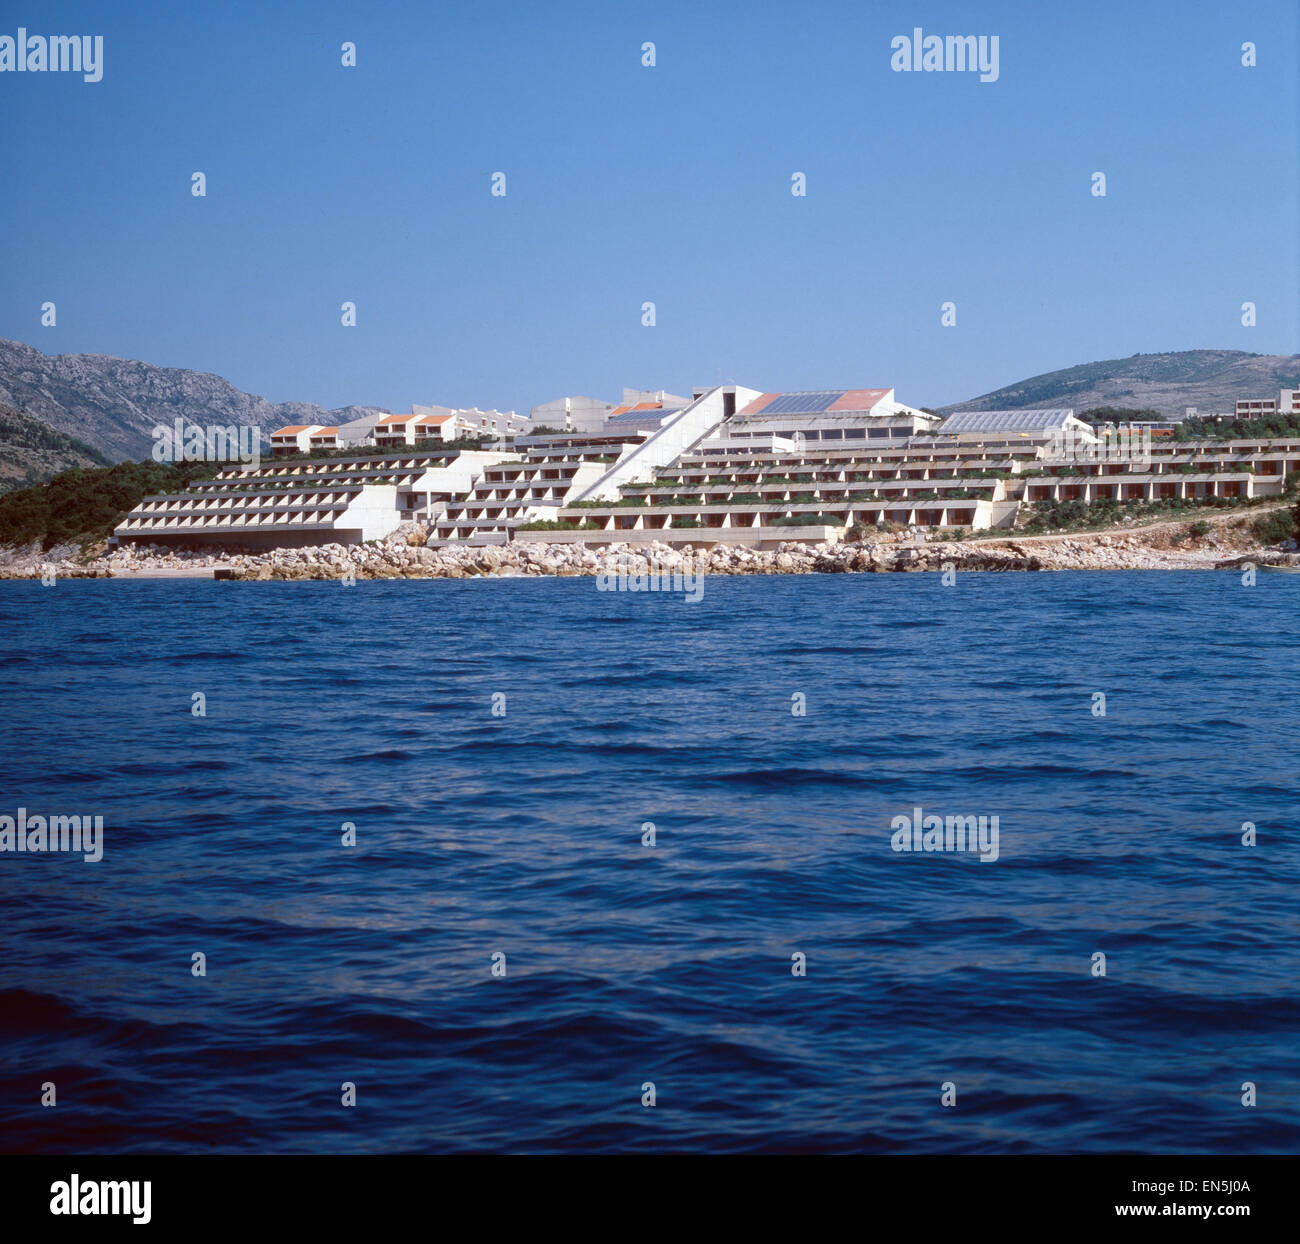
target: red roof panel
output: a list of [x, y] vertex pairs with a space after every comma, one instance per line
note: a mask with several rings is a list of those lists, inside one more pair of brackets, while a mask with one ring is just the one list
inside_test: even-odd
[[889, 391], [888, 389], [857, 389], [844, 392], [828, 409], [829, 412], [851, 411], [868, 411], [881, 401]]
[[777, 393], [765, 393], [754, 399], [737, 414], [744, 415], [752, 415], [760, 413], [768, 405], [783, 394]]

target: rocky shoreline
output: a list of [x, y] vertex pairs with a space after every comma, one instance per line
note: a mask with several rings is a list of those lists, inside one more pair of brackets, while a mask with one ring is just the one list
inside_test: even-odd
[[506, 545], [429, 547], [425, 530], [410, 526], [375, 544], [273, 550], [261, 553], [201, 553], [129, 546], [86, 556], [74, 548], [10, 550], [0, 558], [0, 579], [131, 577], [212, 577], [235, 580], [296, 580], [574, 576], [660, 572], [703, 575], [905, 572], [954, 570], [989, 572], [1073, 570], [1208, 570], [1232, 567], [1243, 562], [1296, 563], [1300, 556], [1287, 548], [1253, 548], [1237, 528], [1196, 540], [1164, 529], [1005, 540], [939, 541], [915, 544], [889, 536], [861, 543], [801, 544], [793, 541], [765, 551], [737, 546], [612, 545], [597, 549], [577, 544], [510, 543]]

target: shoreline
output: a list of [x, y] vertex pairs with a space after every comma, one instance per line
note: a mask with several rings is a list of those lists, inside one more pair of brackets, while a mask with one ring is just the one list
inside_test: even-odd
[[1261, 545], [1252, 526], [1260, 511], [1251, 510], [1078, 531], [917, 540], [901, 532], [881, 532], [859, 542], [783, 542], [771, 548], [726, 544], [613, 543], [600, 545], [577, 542], [555, 543], [519, 539], [503, 544], [431, 543], [431, 528], [407, 522], [383, 540], [365, 544], [331, 544], [250, 552], [177, 550], [156, 546], [82, 549], [72, 544], [42, 551], [35, 547], [0, 550], [0, 580], [59, 578], [244, 581], [634, 576], [653, 573], [706, 575], [853, 573], [1103, 571], [1143, 570], [1172, 571], [1231, 569], [1249, 562], [1257, 565], [1300, 565], [1294, 539], [1274, 546]]
[[497, 545], [435, 541], [432, 527], [407, 521], [383, 539], [366, 544], [328, 544], [244, 552], [130, 544], [109, 550], [106, 544], [0, 547], [0, 580], [59, 578], [238, 581], [630, 576], [653, 573], [702, 575], [849, 573], [1099, 571], [1134, 570], [1174, 571], [1232, 569], [1242, 564], [1300, 566], [1300, 550], [1295, 539], [1263, 545], [1255, 529], [1260, 515], [1292, 506], [1290, 498], [1243, 510], [1200, 510], [1184, 516], [1142, 522], [1131, 519], [1105, 527], [1075, 531], [950, 533], [945, 529], [922, 529], [921, 538], [899, 531], [872, 531], [867, 539], [849, 543], [836, 539], [814, 544], [792, 539], [767, 548], [743, 544], [545, 542], [524, 538]]
[[39, 580], [52, 569], [56, 579], [255, 581], [312, 581], [640, 576], [657, 574], [695, 576], [726, 575], [965, 572], [992, 573], [1074, 571], [1227, 571], [1246, 564], [1300, 565], [1300, 553], [1225, 540], [1192, 541], [1167, 530], [1153, 533], [1121, 532], [912, 544], [889, 540], [809, 545], [791, 542], [764, 551], [733, 545], [689, 546], [611, 544], [597, 549], [575, 544], [445, 545], [429, 549], [418, 530], [374, 545], [333, 545], [250, 554], [193, 555], [120, 549], [85, 563], [26, 552], [0, 563], [0, 580]]

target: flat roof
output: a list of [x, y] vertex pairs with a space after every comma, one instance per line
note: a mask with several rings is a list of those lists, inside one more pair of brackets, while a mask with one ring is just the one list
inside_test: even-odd
[[1028, 409], [1020, 409], [959, 412], [949, 416], [937, 430], [939, 435], [979, 432], [1012, 432], [1062, 428], [1074, 413], [1072, 408]]

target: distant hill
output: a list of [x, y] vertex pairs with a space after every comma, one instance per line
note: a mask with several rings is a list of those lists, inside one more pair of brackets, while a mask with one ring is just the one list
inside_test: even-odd
[[111, 461], [105, 454], [19, 411], [0, 404], [0, 493], [44, 482], [60, 471], [76, 467], [108, 466]]
[[1277, 397], [1278, 389], [1300, 385], [1300, 355], [1284, 356], [1257, 355], [1241, 351], [1200, 349], [1160, 354], [1136, 354], [1128, 358], [1089, 363], [1032, 377], [973, 399], [940, 409], [945, 414], [966, 410], [1069, 406], [1079, 412], [1095, 407], [1107, 406], [1159, 410], [1164, 417], [1181, 416], [1189, 405], [1203, 412], [1232, 412], [1236, 399]]
[[354, 419], [379, 408], [350, 406], [329, 412], [312, 403], [274, 403], [239, 390], [218, 375], [93, 354], [47, 355], [29, 345], [0, 338], [0, 402], [40, 421], [116, 461], [148, 458], [154, 444], [152, 429], [159, 424], [171, 426], [178, 417], [202, 426], [256, 426], [266, 431], [292, 423], [334, 424]]

